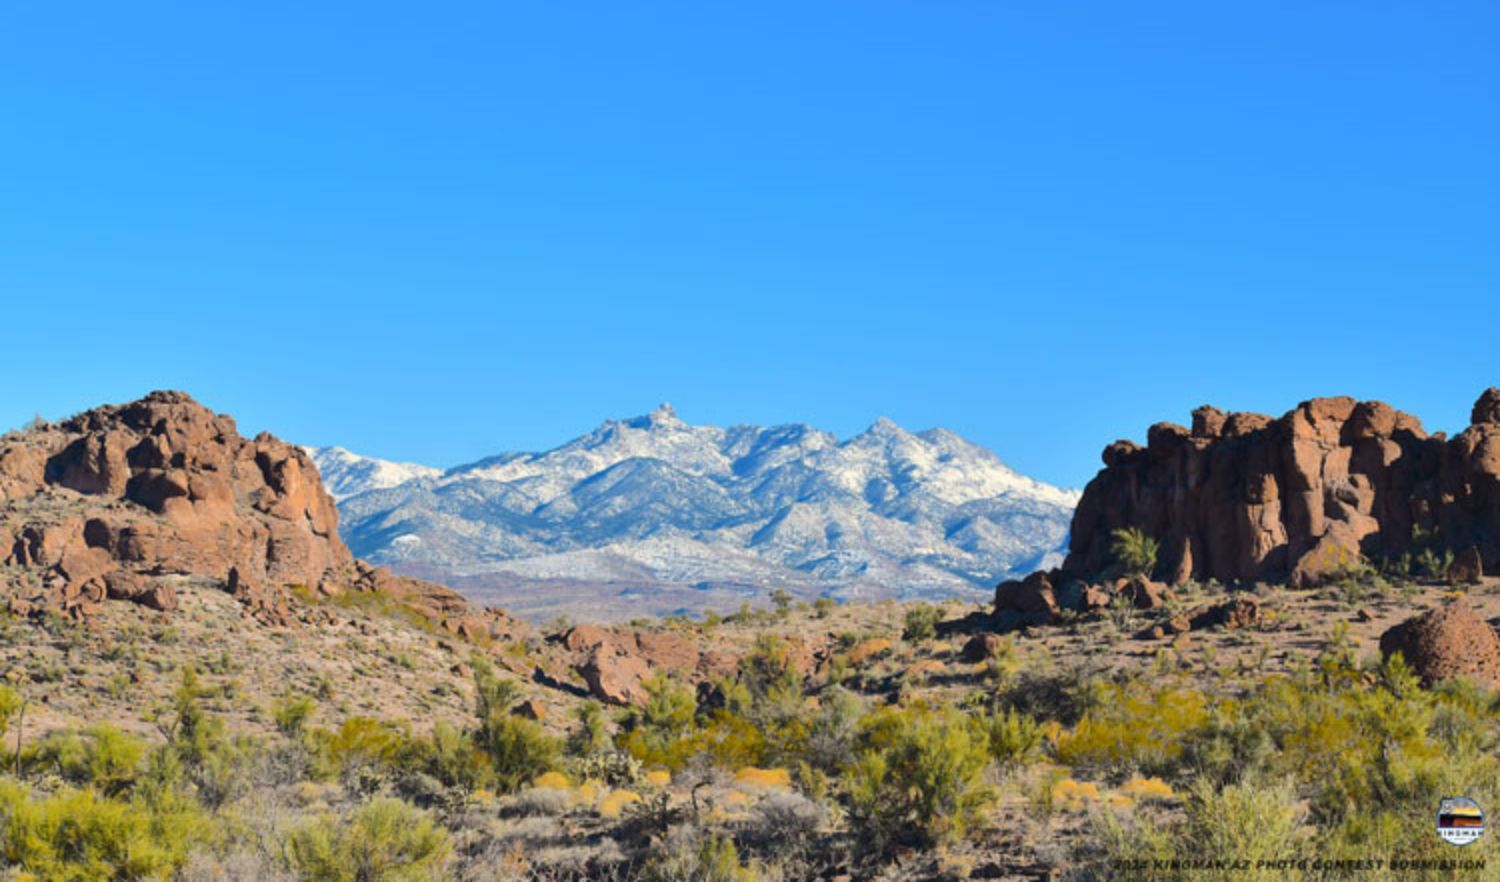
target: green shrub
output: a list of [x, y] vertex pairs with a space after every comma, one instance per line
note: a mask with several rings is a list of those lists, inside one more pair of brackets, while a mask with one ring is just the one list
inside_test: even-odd
[[905, 618], [903, 637], [907, 641], [915, 643], [925, 642], [932, 639], [936, 636], [936, 626], [941, 620], [942, 615], [941, 610], [936, 607], [926, 604], [920, 604], [907, 611]]
[[360, 806], [349, 819], [339, 821], [329, 817], [320, 818], [293, 832], [287, 840], [287, 858], [307, 882], [428, 882], [439, 878], [450, 851], [446, 832], [429, 815], [393, 798], [376, 798]]
[[187, 859], [190, 848], [213, 842], [212, 830], [194, 804], [168, 795], [155, 800], [137, 799], [126, 801], [104, 797], [92, 790], [66, 788], [45, 797], [35, 796], [13, 779], [0, 779], [0, 817], [5, 818], [0, 834], [5, 862], [45, 882], [115, 882], [119, 880], [167, 880]]
[[474, 736], [476, 746], [488, 758], [495, 785], [500, 792], [513, 792], [538, 776], [555, 768], [560, 752], [560, 744], [534, 721], [503, 713], [495, 713], [481, 723]]
[[880, 846], [909, 839], [923, 846], [961, 839], [983, 808], [993, 802], [994, 794], [980, 779], [990, 760], [983, 736], [971, 719], [951, 710], [936, 711], [920, 707], [875, 714], [865, 722], [861, 738], [864, 749], [845, 777], [851, 822], [863, 839]]
[[107, 723], [98, 723], [81, 733], [63, 730], [51, 731], [23, 753], [22, 763], [29, 771], [50, 770], [74, 785], [94, 787], [106, 796], [118, 796], [128, 790], [137, 777], [146, 753], [146, 743], [141, 739], [130, 735]]
[[1043, 739], [1042, 727], [1032, 717], [1013, 709], [1005, 709], [983, 717], [979, 722], [986, 736], [990, 755], [1003, 766], [1012, 767], [1023, 766], [1039, 752]]
[[513, 792], [539, 775], [554, 769], [562, 746], [536, 722], [513, 715], [510, 710], [519, 696], [519, 689], [513, 681], [499, 678], [484, 658], [477, 656], [471, 661], [476, 687], [476, 707], [479, 723], [473, 734], [473, 743], [489, 762], [491, 779], [501, 792]]
[[1155, 566], [1159, 547], [1157, 541], [1149, 537], [1138, 526], [1113, 530], [1111, 534], [1111, 551], [1123, 572], [1130, 575], [1149, 575]]
[[11, 722], [20, 712], [24, 703], [20, 695], [8, 685], [0, 684], [0, 740], [8, 733]]
[[305, 729], [308, 720], [316, 709], [316, 704], [312, 698], [304, 695], [294, 695], [289, 693], [272, 705], [272, 717], [278, 729], [286, 736], [296, 738], [301, 736]]

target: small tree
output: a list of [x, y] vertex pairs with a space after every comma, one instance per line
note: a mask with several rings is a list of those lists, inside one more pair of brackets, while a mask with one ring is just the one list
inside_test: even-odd
[[778, 588], [771, 593], [770, 598], [779, 616], [784, 617], [788, 614], [794, 599], [792, 595], [784, 589]]
[[1115, 529], [1111, 534], [1111, 551], [1123, 571], [1128, 575], [1148, 576], [1155, 567], [1159, 547], [1157, 542], [1138, 527]]

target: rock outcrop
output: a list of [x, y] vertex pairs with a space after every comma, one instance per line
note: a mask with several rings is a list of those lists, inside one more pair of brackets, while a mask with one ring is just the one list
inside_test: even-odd
[[1296, 586], [1315, 585], [1364, 558], [1372, 560], [1416, 550], [1414, 536], [1431, 537], [1456, 553], [1473, 546], [1482, 569], [1500, 566], [1500, 389], [1488, 389], [1472, 409], [1472, 425], [1452, 439], [1426, 433], [1416, 418], [1379, 402], [1359, 402], [1349, 397], [1307, 400], [1278, 419], [1251, 413], [1227, 413], [1205, 405], [1193, 413], [1192, 428], [1160, 422], [1149, 429], [1146, 446], [1119, 440], [1103, 450], [1104, 468], [1087, 487], [1074, 517], [1065, 572], [1090, 580], [1107, 574], [1112, 564], [1111, 533], [1117, 528], [1138, 527], [1160, 543], [1157, 574], [1171, 582], [1216, 579], [1224, 582], [1286, 579]]
[[642, 684], [656, 671], [667, 671], [697, 681], [731, 672], [738, 661], [737, 657], [725, 658], [713, 653], [705, 653], [692, 641], [680, 635], [664, 631], [607, 629], [591, 625], [577, 625], [549, 639], [570, 655], [574, 669], [585, 682], [593, 697], [610, 704], [628, 704], [645, 702], [647, 695]]
[[336, 508], [304, 450], [263, 433], [250, 440], [239, 435], [234, 419], [203, 407], [185, 393], [166, 391], [124, 405], [98, 407], [55, 425], [43, 424], [0, 437], [0, 583], [12, 611], [61, 613], [83, 618], [99, 611], [106, 599], [130, 601], [160, 612], [172, 612], [180, 602], [174, 585], [195, 581], [217, 584], [240, 602], [246, 614], [269, 626], [286, 627], [319, 618], [309, 609], [298, 609], [295, 588], [327, 597], [350, 592], [377, 593], [428, 623], [477, 643], [524, 638], [530, 628], [499, 610], [476, 611], [462, 596], [444, 586], [406, 577], [355, 560], [338, 535]]
[[44, 608], [86, 614], [107, 598], [134, 600], [162, 610], [176, 605], [168, 584], [155, 580], [166, 575], [228, 579], [232, 569], [250, 583], [316, 586], [353, 561], [337, 534], [337, 512], [306, 453], [267, 434], [243, 439], [230, 417], [212, 412], [181, 392], [156, 392], [134, 403], [93, 409], [55, 425], [38, 425], [0, 439], [0, 560], [35, 578], [33, 585], [17, 574], [14, 586]]
[[1382, 635], [1379, 644], [1383, 657], [1400, 651], [1411, 668], [1426, 681], [1433, 682], [1461, 675], [1487, 686], [1500, 686], [1500, 639], [1490, 625], [1461, 603], [1453, 603], [1427, 612], [1396, 625]]

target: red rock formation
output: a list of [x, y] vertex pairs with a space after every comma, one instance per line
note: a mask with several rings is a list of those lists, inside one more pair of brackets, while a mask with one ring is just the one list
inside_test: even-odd
[[1145, 448], [1125, 440], [1109, 445], [1103, 453], [1105, 467], [1087, 487], [1074, 517], [1070, 552], [1064, 571], [1095, 578], [1111, 566], [1110, 533], [1120, 527], [1139, 527], [1161, 544], [1157, 573], [1177, 583], [1190, 579], [1232, 581], [1288, 579], [1295, 585], [1314, 585], [1344, 565], [1410, 550], [1414, 528], [1436, 532], [1454, 550], [1476, 546], [1487, 568], [1500, 564], [1500, 389], [1491, 389], [1474, 406], [1471, 426], [1451, 440], [1426, 434], [1417, 419], [1381, 403], [1331, 397], [1307, 401], [1278, 419], [1205, 407], [1194, 412], [1192, 430], [1166, 422], [1151, 426]]
[[499, 610], [477, 611], [453, 590], [355, 561], [337, 534], [337, 511], [309, 457], [300, 449], [264, 433], [251, 440], [240, 436], [232, 418], [209, 411], [182, 392], [154, 392], [138, 402], [89, 410], [54, 426], [42, 425], [0, 438], [0, 561], [15, 568], [6, 587], [12, 609], [89, 615], [108, 598], [132, 601], [163, 612], [175, 609], [179, 600], [167, 576], [197, 577], [220, 581], [249, 614], [266, 625], [285, 627], [317, 617], [296, 610], [289, 588], [299, 587], [331, 595], [347, 592], [379, 592], [434, 625], [475, 642], [524, 639], [530, 629]]
[[8, 503], [0, 519], [0, 556], [7, 563], [46, 571], [47, 605], [86, 612], [108, 594], [168, 608], [176, 604], [168, 588], [141, 584], [141, 576], [190, 575], [227, 579], [232, 568], [254, 583], [317, 585], [353, 559], [337, 534], [337, 513], [310, 459], [298, 448], [264, 433], [251, 441], [239, 436], [232, 418], [211, 412], [181, 392], [156, 392], [135, 403], [93, 409], [53, 426], [36, 427], [0, 441], [0, 499]]

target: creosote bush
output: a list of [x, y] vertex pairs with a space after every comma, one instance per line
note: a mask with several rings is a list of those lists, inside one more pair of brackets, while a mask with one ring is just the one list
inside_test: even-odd
[[929, 846], [961, 838], [996, 795], [981, 779], [989, 760], [986, 739], [973, 719], [950, 709], [911, 708], [878, 712], [862, 723], [860, 759], [847, 771], [845, 780], [852, 823], [865, 840], [880, 846], [906, 841]]

